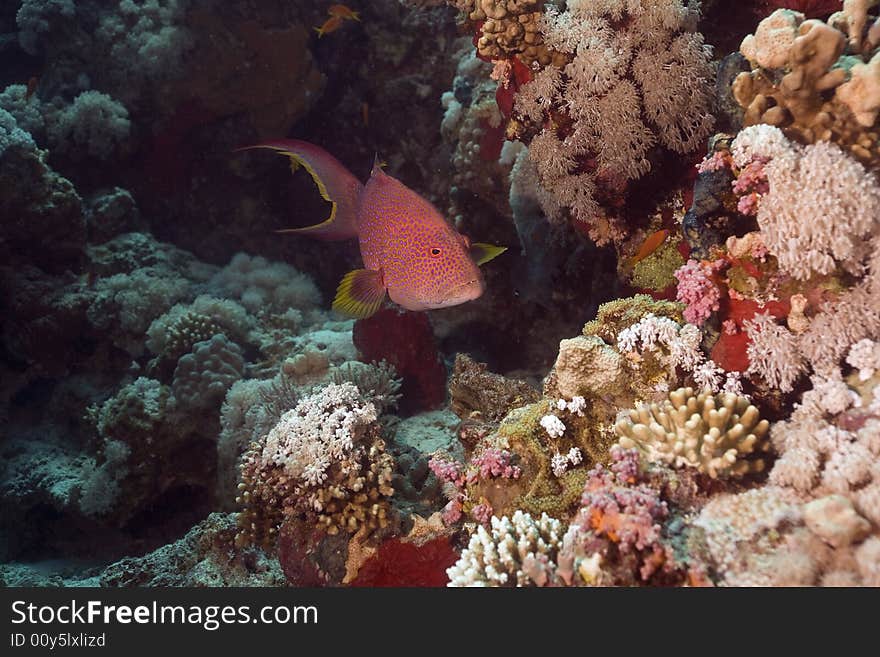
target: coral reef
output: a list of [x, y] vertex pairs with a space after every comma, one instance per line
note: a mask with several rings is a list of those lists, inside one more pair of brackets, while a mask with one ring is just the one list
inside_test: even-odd
[[566, 207], [574, 218], [588, 224], [590, 237], [600, 244], [620, 240], [627, 234], [626, 217], [620, 210], [628, 183], [651, 170], [650, 151], [657, 144], [684, 154], [699, 145], [711, 128], [708, 54], [700, 34], [694, 31], [698, 12], [677, 0], [656, 3], [570, 2], [563, 12], [546, 5], [541, 24], [545, 44], [563, 54], [563, 63], [543, 67], [516, 93], [514, 135], [529, 136], [529, 157], [535, 162], [543, 190], [539, 200], [549, 217], [558, 218]]
[[[187, 0], [19, 0], [0, 12], [0, 311], [0, 584], [18, 586], [880, 586], [880, 132], [880, 10], [875, 0], [722, 3], [675, 0], [380, 0], [351, 7], [310, 2]], [[363, 182], [372, 161], [442, 210], [477, 263], [490, 243], [508, 249], [483, 275], [479, 300], [421, 313], [386, 308], [359, 322], [332, 316], [328, 304], [343, 274], [362, 267], [353, 243], [313, 240], [296, 230], [328, 220], [357, 225], [335, 195], [332, 166], [305, 164], [312, 176], [290, 176], [289, 161], [242, 146], [297, 139], [324, 148]]]

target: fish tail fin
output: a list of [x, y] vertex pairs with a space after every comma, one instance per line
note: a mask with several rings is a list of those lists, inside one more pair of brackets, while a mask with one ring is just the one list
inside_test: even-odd
[[369, 317], [376, 313], [382, 305], [386, 292], [381, 271], [362, 269], [356, 269], [345, 275], [339, 285], [332, 306], [333, 310], [349, 317], [361, 319]]
[[343, 240], [357, 237], [357, 211], [359, 194], [363, 186], [360, 182], [344, 165], [322, 148], [300, 140], [280, 139], [240, 148], [235, 151], [263, 148], [272, 150], [289, 158], [291, 162], [291, 168], [294, 172], [301, 166], [306, 169], [314, 181], [322, 198], [331, 204], [330, 214], [328, 218], [317, 224], [301, 228], [285, 229], [276, 232], [300, 234], [327, 240]]

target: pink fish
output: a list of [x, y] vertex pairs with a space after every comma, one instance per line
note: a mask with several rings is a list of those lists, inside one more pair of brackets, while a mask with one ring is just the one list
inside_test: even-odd
[[303, 228], [282, 230], [278, 232], [301, 234], [331, 240], [358, 238], [364, 267], [345, 274], [338, 288], [333, 304], [335, 310], [357, 318], [369, 317], [382, 306], [386, 293], [392, 301], [409, 310], [420, 311], [454, 306], [480, 297], [486, 288], [479, 266], [504, 252], [506, 248], [487, 244], [471, 243], [467, 237], [457, 232], [432, 204], [398, 180], [384, 173], [377, 160], [366, 185], [362, 185], [338, 160], [316, 145], [296, 140], [278, 140], [247, 147], [271, 149], [290, 158], [295, 171], [301, 164], [310, 174], [324, 199], [331, 203], [330, 217], [322, 223]]

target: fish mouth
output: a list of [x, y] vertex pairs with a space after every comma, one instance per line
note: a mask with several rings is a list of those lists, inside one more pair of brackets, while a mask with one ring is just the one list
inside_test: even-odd
[[461, 304], [475, 299], [482, 295], [484, 287], [480, 279], [473, 279], [452, 287], [441, 301], [431, 304], [433, 306], [438, 308]]

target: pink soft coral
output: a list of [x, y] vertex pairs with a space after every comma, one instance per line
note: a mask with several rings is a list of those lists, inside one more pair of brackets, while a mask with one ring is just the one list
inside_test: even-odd
[[678, 281], [677, 294], [677, 300], [684, 302], [687, 306], [683, 314], [686, 321], [697, 326], [702, 325], [709, 316], [720, 308], [721, 291], [711, 277], [723, 266], [724, 262], [720, 260], [713, 263], [696, 261], [691, 259], [674, 273]]
[[507, 479], [512, 478], [516, 479], [521, 475], [521, 469], [517, 466], [510, 465], [512, 455], [509, 451], [496, 448], [487, 448], [478, 455], [473, 457], [470, 464], [478, 468], [480, 478], [499, 477]]

